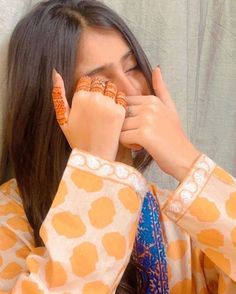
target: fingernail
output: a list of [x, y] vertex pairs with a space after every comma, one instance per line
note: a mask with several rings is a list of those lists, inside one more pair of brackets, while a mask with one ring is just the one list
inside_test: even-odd
[[53, 69], [52, 78], [54, 86], [55, 84], [56, 86], [58, 79], [58, 73], [54, 67]]
[[160, 68], [160, 64], [159, 65], [158, 63], [157, 68]]

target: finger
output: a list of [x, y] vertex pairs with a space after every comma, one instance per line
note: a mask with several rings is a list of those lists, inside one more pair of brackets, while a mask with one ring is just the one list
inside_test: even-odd
[[138, 142], [137, 143], [139, 134], [138, 130], [130, 130], [128, 131], [122, 131], [120, 135], [120, 143], [124, 146], [130, 149], [135, 150], [141, 150], [143, 148]]
[[76, 91], [76, 92], [83, 91], [90, 91], [91, 87], [91, 78], [88, 76], [82, 76], [79, 80], [77, 84]]
[[122, 131], [134, 130], [139, 128], [139, 119], [136, 117], [127, 117], [124, 121], [122, 128]]
[[102, 78], [98, 77], [94, 77], [96, 78], [93, 78], [91, 83], [91, 87], [90, 91], [92, 92], [96, 92], [99, 93], [104, 94], [105, 86], [106, 86], [105, 82]]
[[147, 102], [146, 100], [148, 100], [145, 98], [149, 96], [127, 96], [126, 99], [129, 106], [137, 105], [141, 105]]
[[109, 97], [113, 99], [115, 102], [117, 93], [117, 88], [115, 84], [109, 81], [106, 84], [106, 86], [104, 91], [104, 95]]
[[64, 82], [60, 74], [54, 69], [53, 72], [53, 84], [52, 97], [57, 120], [59, 124], [61, 127], [67, 124], [70, 111], [70, 107], [69, 106], [66, 98], [65, 91]]
[[131, 106], [127, 106], [127, 117], [134, 117], [140, 114], [143, 109], [143, 105], [133, 105]]
[[128, 105], [125, 94], [123, 92], [119, 91], [118, 90], [116, 97], [116, 103], [122, 105], [125, 109]]
[[164, 81], [161, 73], [160, 67], [158, 67], [152, 71], [152, 80], [153, 86], [156, 96], [167, 106], [175, 109], [175, 105], [172, 99]]

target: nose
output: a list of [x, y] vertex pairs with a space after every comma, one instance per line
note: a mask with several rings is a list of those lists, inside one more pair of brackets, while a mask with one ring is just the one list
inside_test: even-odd
[[119, 90], [123, 92], [128, 96], [134, 96], [139, 94], [136, 85], [135, 81], [129, 77], [123, 72], [120, 72], [116, 74], [112, 80], [116, 85], [118, 89]]

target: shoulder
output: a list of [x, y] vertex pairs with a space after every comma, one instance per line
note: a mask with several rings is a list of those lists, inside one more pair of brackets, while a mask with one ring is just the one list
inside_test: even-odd
[[25, 215], [24, 211], [23, 206], [22, 200], [20, 196], [16, 181], [15, 179], [11, 179], [0, 186], [0, 216], [6, 215], [10, 213], [12, 214]]
[[32, 235], [32, 229], [29, 223], [25, 213], [22, 200], [20, 196], [16, 181], [15, 179], [11, 179], [5, 183], [0, 186], [0, 239], [5, 239], [5, 242], [9, 241], [8, 243], [14, 242], [14, 245], [17, 241], [17, 239], [21, 239], [31, 248], [33, 244]]
[[9, 180], [1, 185], [0, 186], [0, 194], [4, 194], [6, 196], [10, 196], [12, 192], [13, 192], [18, 195], [19, 198], [19, 192], [17, 184], [16, 179], [13, 178]]
[[33, 236], [33, 232], [27, 218], [23, 207], [23, 203], [18, 191], [17, 184], [15, 179], [12, 179], [0, 186], [0, 248], [1, 254], [0, 271], [0, 275], [2, 279], [0, 283], [5, 289], [13, 287], [20, 273], [26, 270], [26, 259], [30, 252], [35, 246]]

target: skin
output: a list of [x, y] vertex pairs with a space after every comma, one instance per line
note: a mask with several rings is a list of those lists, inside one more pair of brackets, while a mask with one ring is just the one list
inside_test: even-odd
[[87, 27], [82, 31], [79, 45], [76, 72], [76, 78], [87, 75], [91, 77], [101, 77], [106, 81], [112, 81], [120, 91], [126, 93], [128, 103], [133, 116], [125, 118], [125, 109], [121, 105], [117, 105], [114, 100], [102, 94], [83, 91], [75, 92], [70, 110], [64, 92], [63, 80], [59, 74], [54, 73], [54, 86], [61, 87], [66, 109], [66, 118], [68, 123], [60, 126], [72, 148], [78, 148], [108, 160], [116, 160], [132, 165], [131, 148], [138, 145], [144, 147], [151, 155], [163, 171], [182, 181], [194, 162], [201, 153], [190, 143], [181, 127], [180, 121], [174, 104], [166, 87], [159, 68], [153, 70], [153, 86], [156, 96], [150, 95], [150, 91], [144, 75], [137, 66], [137, 62], [128, 45], [119, 33], [113, 30], [96, 29]]
[[[120, 34], [113, 30], [94, 29], [86, 28], [81, 35], [78, 51], [77, 68], [76, 75], [77, 79], [85, 75], [92, 77], [98, 76], [102, 78], [106, 81], [112, 81], [117, 87], [121, 91], [130, 96], [137, 95], [144, 95], [151, 94], [145, 78], [141, 71], [136, 68], [137, 64], [136, 60], [129, 47]], [[131, 149], [119, 144], [118, 152], [115, 160], [131, 165], [132, 165]], [[110, 50], [110, 44], [112, 44], [112, 50]]]

